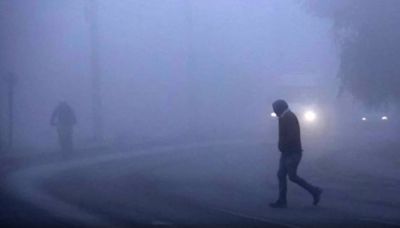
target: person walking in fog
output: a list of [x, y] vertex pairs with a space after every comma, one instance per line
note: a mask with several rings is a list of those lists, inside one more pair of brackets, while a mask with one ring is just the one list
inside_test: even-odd
[[71, 152], [73, 149], [73, 127], [76, 123], [76, 117], [74, 112], [70, 106], [65, 102], [60, 102], [55, 109], [52, 114], [51, 119], [51, 124], [52, 126], [56, 126], [58, 134], [60, 147], [63, 152]]
[[275, 113], [279, 119], [279, 139], [278, 146], [281, 154], [278, 173], [277, 174], [279, 182], [279, 197], [277, 201], [270, 204], [270, 207], [275, 208], [287, 208], [287, 176], [293, 182], [297, 184], [309, 192], [313, 198], [313, 204], [316, 205], [319, 203], [323, 189], [312, 185], [297, 175], [297, 169], [302, 157], [302, 149], [300, 131], [300, 126], [297, 118], [295, 114], [291, 112], [286, 101], [282, 100], [277, 100], [272, 105]]

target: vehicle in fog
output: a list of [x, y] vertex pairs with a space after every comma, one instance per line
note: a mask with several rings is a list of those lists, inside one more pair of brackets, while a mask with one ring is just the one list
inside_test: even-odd
[[392, 118], [393, 114], [387, 110], [385, 111], [376, 110], [370, 111], [366, 111], [360, 112], [360, 114], [356, 116], [354, 121], [359, 129], [363, 131], [366, 131], [372, 133], [372, 132], [387, 131], [396, 126], [396, 121]]

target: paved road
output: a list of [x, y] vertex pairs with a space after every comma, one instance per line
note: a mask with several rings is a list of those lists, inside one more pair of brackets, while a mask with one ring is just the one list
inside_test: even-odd
[[[252, 142], [231, 141], [207, 144], [162, 147], [146, 150], [107, 153], [100, 156], [56, 161], [43, 165], [22, 169], [9, 176], [7, 180], [8, 186], [20, 199], [50, 213], [57, 219], [77, 225], [104, 225], [127, 226], [139, 224], [179, 225], [186, 224], [236, 224], [255, 227], [269, 225], [280, 227], [317, 227], [323, 225], [340, 226], [344, 224], [362, 227], [368, 226], [393, 227], [400, 226], [400, 199], [398, 192], [400, 185], [396, 163], [375, 157], [372, 150], [361, 157], [358, 153], [347, 153], [360, 148], [347, 148], [346, 153], [318, 150], [306, 151], [300, 172], [307, 179], [325, 188], [324, 197], [319, 207], [311, 206], [311, 196], [292, 184], [289, 185], [289, 210], [276, 210], [268, 208], [268, 203], [274, 200], [277, 194], [276, 174], [278, 155], [274, 145]], [[340, 152], [346, 149], [338, 147]]]

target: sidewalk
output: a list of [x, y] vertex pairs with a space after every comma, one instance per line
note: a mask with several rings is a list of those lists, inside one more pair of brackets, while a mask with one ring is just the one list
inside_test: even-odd
[[38, 209], [16, 198], [9, 189], [5, 189], [5, 178], [11, 173], [19, 169], [33, 165], [38, 164], [44, 160], [49, 161], [56, 159], [56, 153], [49, 151], [37, 153], [39, 152], [34, 153], [18, 150], [20, 151], [3, 151], [0, 157], [0, 209], [0, 226], [5, 227], [21, 227], [32, 224], [42, 224], [46, 226], [56, 225], [58, 226], [63, 224], [56, 221], [45, 212]]
[[94, 156], [108, 152], [110, 148], [102, 147], [98, 148], [92, 147], [86, 147], [88, 148], [78, 149], [68, 157], [62, 156], [62, 154], [56, 150], [32, 150], [22, 149], [11, 151], [3, 151], [0, 157], [0, 227], [22, 227], [26, 226], [33, 227], [37, 226], [44, 227], [74, 227], [74, 225], [55, 218], [47, 212], [19, 199], [10, 189], [5, 188], [5, 181], [8, 175], [18, 170], [49, 163], [60, 161], [67, 159], [78, 159], [87, 156]]

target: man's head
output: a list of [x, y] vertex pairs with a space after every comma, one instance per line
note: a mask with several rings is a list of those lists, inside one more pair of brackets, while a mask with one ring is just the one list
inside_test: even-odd
[[288, 110], [288, 105], [286, 101], [281, 99], [274, 101], [272, 105], [274, 111], [279, 118], [287, 108]]

